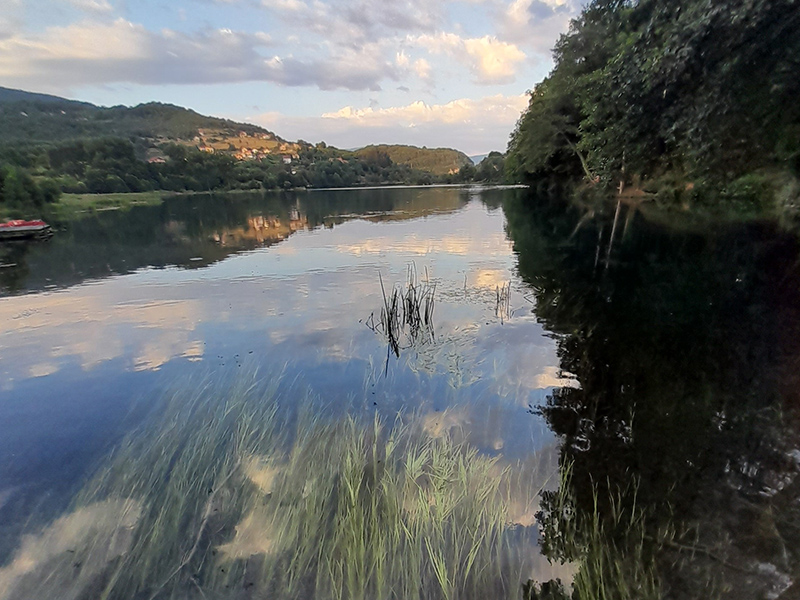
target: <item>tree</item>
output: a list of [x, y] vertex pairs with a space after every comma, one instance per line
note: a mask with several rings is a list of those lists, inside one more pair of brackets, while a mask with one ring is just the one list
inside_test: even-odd
[[466, 164], [459, 169], [458, 176], [458, 180], [466, 182], [472, 181], [475, 177], [477, 171], [474, 165], [470, 164]]
[[555, 68], [531, 93], [531, 98], [510, 139], [506, 170], [517, 181], [547, 178], [587, 179], [610, 185], [622, 181], [655, 179], [665, 172], [719, 186], [761, 168], [797, 170], [800, 165], [800, 80], [796, 75], [800, 64], [800, 11], [795, 0], [735, 0], [723, 3], [712, 0], [593, 0], [555, 45]]
[[27, 171], [13, 166], [0, 166], [0, 203], [20, 208], [33, 207], [39, 207], [43, 204], [56, 201], [60, 195], [60, 188], [52, 179], [44, 179], [39, 182], [33, 179]]

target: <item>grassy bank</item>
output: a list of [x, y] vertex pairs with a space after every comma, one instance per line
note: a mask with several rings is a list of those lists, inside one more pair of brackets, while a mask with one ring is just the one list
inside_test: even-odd
[[159, 191], [149, 192], [102, 194], [63, 194], [51, 209], [60, 212], [78, 212], [92, 210], [109, 210], [126, 209], [138, 205], [159, 205], [166, 193]]
[[7, 205], [0, 203], [0, 220], [19, 219], [49, 219], [55, 217], [68, 217], [72, 215], [91, 211], [114, 210], [125, 210], [138, 205], [159, 205], [168, 193], [161, 191], [150, 192], [99, 194], [61, 194], [55, 202], [39, 205], [27, 204], [21, 205], [17, 204]]

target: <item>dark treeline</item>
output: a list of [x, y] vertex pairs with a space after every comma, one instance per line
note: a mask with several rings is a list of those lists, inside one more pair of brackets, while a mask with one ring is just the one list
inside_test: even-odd
[[176, 191], [248, 190], [310, 187], [330, 187], [377, 184], [386, 182], [413, 183], [433, 182], [425, 174], [394, 163], [387, 156], [376, 153], [359, 159], [323, 145], [304, 147], [299, 157], [286, 164], [281, 155], [269, 156], [261, 160], [238, 161], [226, 153], [207, 153], [187, 145], [167, 144], [162, 146], [163, 162], [146, 162], [133, 142], [122, 139], [96, 139], [71, 142], [48, 147], [33, 146], [26, 149], [15, 148], [5, 152], [5, 161], [45, 177], [53, 178], [63, 191], [69, 193], [119, 193], [157, 190]]
[[191, 110], [168, 104], [153, 102], [131, 107], [122, 106], [100, 107], [87, 103], [0, 87], [0, 129], [4, 143], [62, 143], [77, 139], [97, 139], [105, 137], [145, 139], [192, 139], [200, 128], [236, 131], [244, 131], [250, 134], [269, 133], [265, 129], [252, 125], [201, 115]]
[[787, 202], [798, 196], [797, 174], [800, 170], [800, 41], [800, 6], [796, 0], [678, 0], [593, 0], [558, 41], [554, 51], [555, 67], [548, 77], [532, 90], [529, 106], [511, 136], [507, 168], [513, 180], [530, 182], [558, 179], [575, 182], [583, 181], [615, 187], [621, 182], [640, 185], [666, 202], [687, 204], [708, 198], [717, 201], [756, 200], [780, 187]]

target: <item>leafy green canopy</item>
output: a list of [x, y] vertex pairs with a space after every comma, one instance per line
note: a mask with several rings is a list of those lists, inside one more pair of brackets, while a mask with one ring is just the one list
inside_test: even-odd
[[56, 201], [59, 197], [61, 192], [56, 183], [50, 179], [34, 180], [26, 171], [10, 166], [0, 166], [0, 212], [4, 213], [10, 211], [32, 205], [40, 208], [43, 204]]
[[518, 181], [555, 177], [570, 179], [587, 178], [608, 183], [637, 176], [647, 180], [671, 171], [710, 181], [726, 181], [761, 168], [800, 169], [800, 34], [800, 2], [793, 0], [593, 0], [555, 45], [555, 66], [550, 75], [530, 92], [530, 103], [511, 136], [506, 169]]

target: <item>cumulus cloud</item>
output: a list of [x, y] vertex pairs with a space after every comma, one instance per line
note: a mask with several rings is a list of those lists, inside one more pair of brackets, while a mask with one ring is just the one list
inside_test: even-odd
[[499, 40], [493, 36], [484, 36], [480, 38], [464, 38], [452, 33], [439, 33], [434, 35], [427, 34], [408, 39], [410, 43], [426, 48], [429, 52], [446, 54], [468, 65], [475, 76], [477, 83], [486, 84], [496, 84], [514, 82], [517, 65], [525, 59], [525, 54], [516, 45]]
[[505, 124], [510, 121], [513, 125], [528, 102], [527, 95], [513, 96], [496, 95], [476, 100], [470, 99], [458, 99], [445, 104], [430, 105], [420, 101], [404, 106], [379, 109], [369, 108], [358, 109], [348, 106], [334, 112], [322, 114], [322, 119], [341, 119], [357, 122], [364, 126], [381, 126], [396, 124], [412, 127], [422, 123], [436, 122], [469, 125], [481, 123], [486, 124]]
[[428, 104], [419, 100], [404, 106], [380, 108], [374, 107], [357, 108], [350, 106], [315, 117], [289, 117], [276, 112], [262, 114], [249, 119], [272, 129], [285, 136], [316, 141], [320, 139], [343, 148], [362, 146], [379, 139], [383, 142], [436, 146], [444, 145], [458, 148], [470, 154], [477, 154], [495, 150], [505, 150], [509, 133], [527, 104], [528, 98], [525, 94], [517, 96], [494, 95], [478, 99], [460, 99], [441, 104]]
[[424, 81], [429, 82], [432, 78], [432, 71], [430, 63], [426, 60], [421, 58], [415, 61], [413, 67], [415, 72], [418, 77]]
[[188, 34], [166, 29], [156, 33], [121, 18], [109, 23], [86, 21], [63, 27], [51, 27], [41, 34], [14, 34], [0, 40], [0, 77], [9, 84], [25, 87], [29, 86], [59, 88], [72, 85], [116, 83], [163, 84], [223, 83], [250, 81], [269, 81], [291, 86], [311, 85], [324, 89], [344, 88], [354, 90], [379, 89], [381, 79], [397, 79], [397, 68], [391, 61], [383, 59], [383, 48], [370, 44], [355, 48], [336, 48], [320, 58], [303, 58], [291, 56], [267, 56], [273, 42], [268, 34], [235, 32], [228, 29], [209, 30]]

